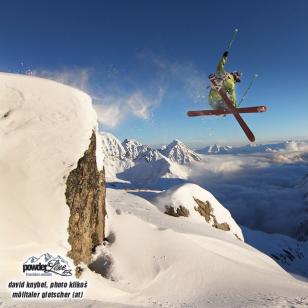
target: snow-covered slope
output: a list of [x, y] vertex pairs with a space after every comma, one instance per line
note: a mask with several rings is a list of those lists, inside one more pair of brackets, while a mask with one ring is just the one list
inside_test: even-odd
[[[91, 99], [87, 94], [67, 86], [48, 80], [26, 76], [1, 73], [0, 78], [0, 217], [0, 231], [2, 235], [0, 239], [0, 260], [1, 273], [0, 278], [0, 289], [5, 288], [7, 280], [20, 277], [22, 273], [20, 269], [23, 262], [31, 256], [40, 255], [45, 251], [65, 256], [69, 249], [67, 227], [70, 212], [65, 200], [66, 178], [70, 171], [76, 167], [78, 159], [83, 156], [84, 152], [89, 146], [92, 130], [96, 128], [96, 114], [92, 108]], [[101, 157], [100, 151], [96, 154]]]
[[243, 227], [243, 230], [246, 242], [254, 247], [270, 256], [279, 264], [289, 272], [300, 275], [304, 277], [308, 278], [308, 242], [300, 242], [293, 238], [284, 235], [278, 234], [270, 234], [260, 231], [253, 230]]
[[166, 188], [182, 182], [187, 176], [186, 171], [179, 165], [171, 161], [165, 157], [160, 158], [162, 159], [145, 162], [140, 162], [132, 167], [125, 170], [121, 173], [118, 174], [118, 177], [123, 180], [130, 181], [133, 185], [137, 187], [157, 189], [164, 189]]
[[186, 214], [188, 219], [197, 222], [206, 222], [212, 226], [219, 229], [224, 229], [243, 241], [243, 236], [241, 230], [232, 217], [229, 211], [222, 206], [215, 198], [212, 194], [195, 184], [187, 183], [172, 188], [158, 195], [154, 202], [162, 212], [166, 213], [170, 207], [179, 212], [189, 210]]
[[167, 146], [160, 150], [161, 153], [166, 157], [170, 159], [170, 160], [179, 164], [186, 164], [192, 161], [200, 161], [201, 157], [193, 151], [182, 142], [178, 140], [175, 140], [172, 142]]
[[223, 232], [206, 223], [183, 218], [176, 218], [165, 214], [151, 203], [136, 195], [137, 191], [131, 193], [116, 189], [108, 189], [107, 193], [109, 206], [108, 210], [109, 216], [108, 220], [110, 244], [97, 254], [98, 261], [100, 255], [107, 252], [109, 257], [110, 269], [108, 274], [121, 289], [135, 296], [130, 298], [139, 307], [143, 305], [154, 307], [193, 307], [197, 308], [212, 307], [244, 307], [283, 306], [287, 302], [291, 304], [303, 304], [308, 303], [306, 295], [308, 290], [307, 284], [296, 280], [280, 268], [272, 259], [240, 241], [229, 232]]

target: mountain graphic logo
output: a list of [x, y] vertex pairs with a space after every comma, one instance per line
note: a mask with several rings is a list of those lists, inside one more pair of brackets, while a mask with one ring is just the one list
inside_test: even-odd
[[72, 276], [72, 271], [67, 261], [65, 261], [61, 256], [53, 257], [50, 253], [45, 253], [38, 257], [32, 256], [27, 259], [23, 264], [23, 272], [28, 276], [51, 276], [52, 274], [56, 274], [62, 276]]

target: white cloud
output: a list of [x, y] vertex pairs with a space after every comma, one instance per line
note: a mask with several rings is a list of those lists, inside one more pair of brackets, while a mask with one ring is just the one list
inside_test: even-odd
[[157, 94], [153, 97], [146, 97], [141, 90], [137, 90], [129, 95], [123, 95], [105, 96], [95, 97], [94, 102], [95, 102], [94, 107], [98, 115], [98, 119], [101, 124], [106, 127], [111, 128], [115, 127], [122, 121], [126, 118], [133, 116], [143, 120], [150, 120], [152, 109], [159, 105], [163, 95], [163, 90], [159, 89]]
[[[111, 91], [107, 84], [95, 87], [95, 91], [91, 85], [91, 81], [90, 81], [93, 71], [88, 69], [72, 68], [74, 69], [53, 70], [34, 70], [29, 73], [33, 75], [57, 81], [74, 87], [82, 90], [88, 93], [92, 97], [94, 106], [98, 116], [98, 121], [104, 126], [108, 128], [115, 128], [120, 123], [129, 117], [135, 117], [143, 120], [147, 120], [151, 118], [151, 114], [153, 109], [160, 104], [162, 98], [164, 93], [163, 89], [159, 87], [155, 94], [149, 95], [144, 94], [145, 90], [136, 88], [130, 91], [121, 89], [120, 85], [114, 86]], [[106, 95], [108, 87], [108, 93], [113, 93]]]

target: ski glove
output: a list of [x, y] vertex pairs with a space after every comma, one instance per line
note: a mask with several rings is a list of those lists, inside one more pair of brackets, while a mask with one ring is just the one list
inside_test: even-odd
[[228, 57], [228, 51], [226, 51], [223, 53], [223, 57], [226, 57], [224, 58]]

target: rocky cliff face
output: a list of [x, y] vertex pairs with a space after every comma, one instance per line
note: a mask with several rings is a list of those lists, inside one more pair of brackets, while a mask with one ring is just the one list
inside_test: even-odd
[[[67, 186], [65, 195], [67, 204], [70, 209], [69, 227], [68, 228], [69, 236], [68, 240], [71, 246], [68, 256], [72, 259], [77, 266], [81, 261], [88, 265], [91, 261], [91, 256], [96, 246], [102, 243], [104, 238], [105, 216], [105, 197], [106, 193], [105, 186], [105, 177], [104, 170], [98, 172], [96, 160], [96, 135], [93, 130], [89, 147], [85, 152], [83, 157], [79, 159], [77, 168], [71, 171], [66, 182]], [[75, 274], [79, 277], [78, 267]]]

